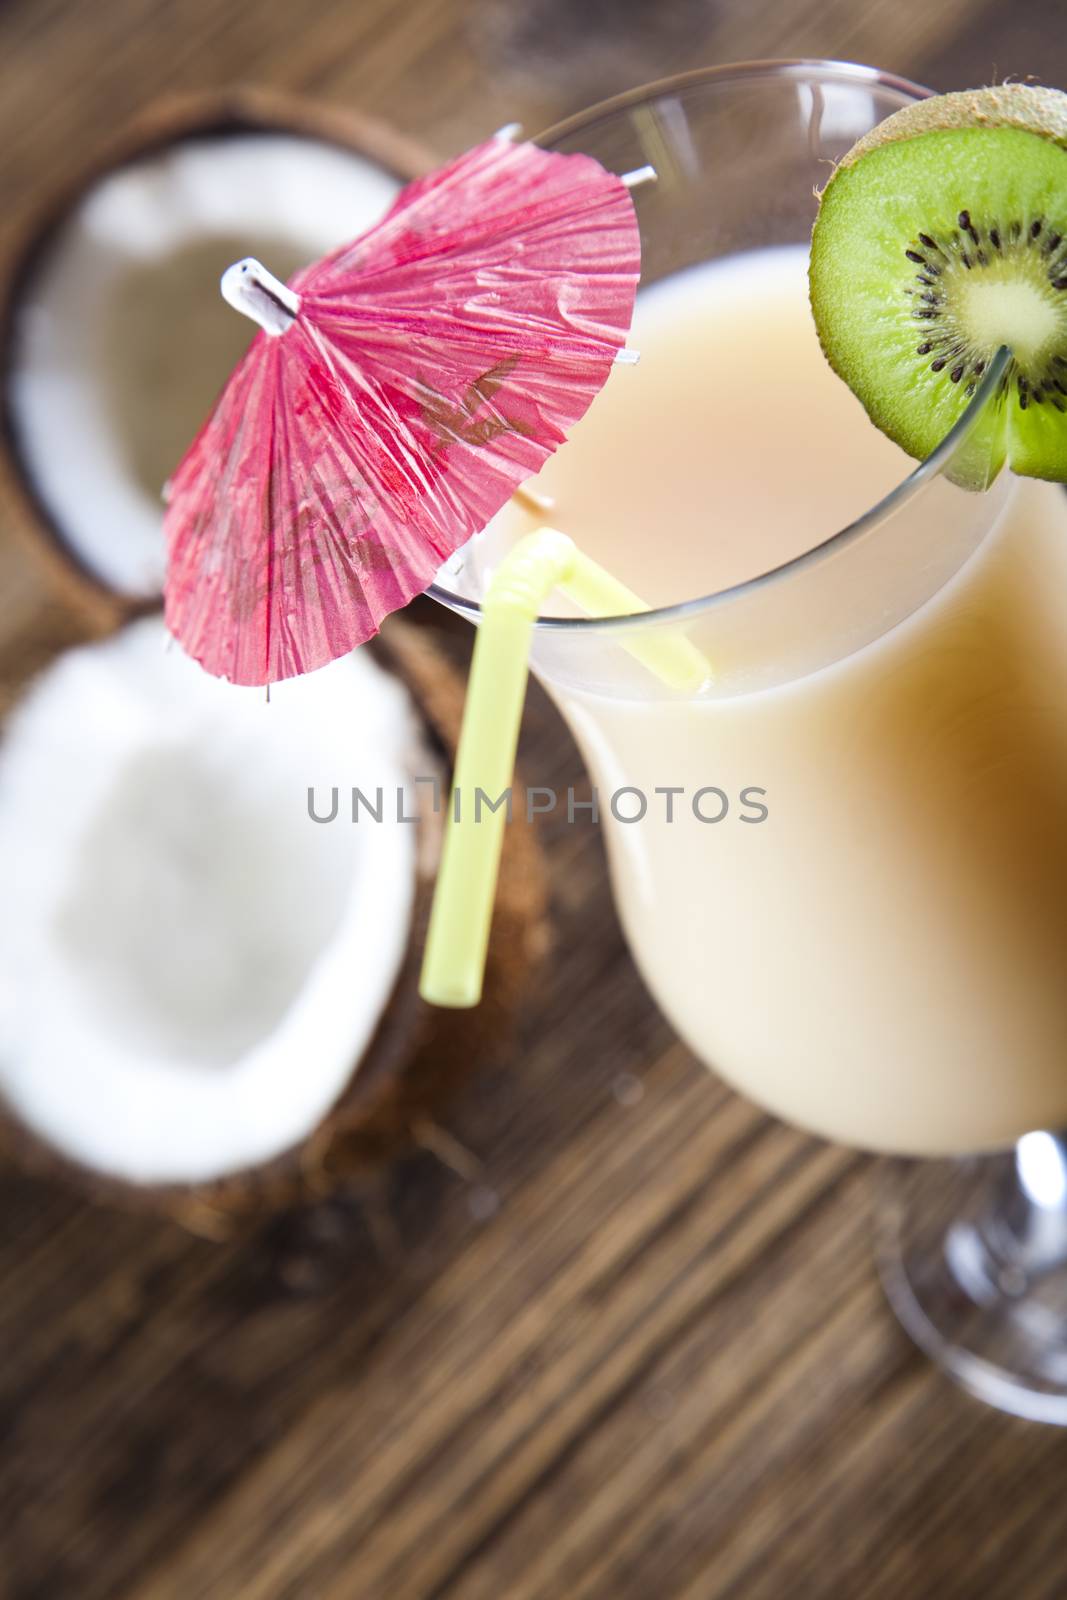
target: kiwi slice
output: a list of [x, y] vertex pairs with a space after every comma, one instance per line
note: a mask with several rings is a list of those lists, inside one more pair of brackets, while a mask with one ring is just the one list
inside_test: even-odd
[[836, 169], [823, 193], [813, 235], [810, 266], [811, 303], [821, 344], [832, 367], [852, 388], [877, 426], [916, 458], [929, 456], [964, 411], [987, 366], [1002, 345], [1013, 353], [980, 429], [985, 477], [1006, 461], [1020, 474], [1067, 482], [1067, 93], [1014, 84], [920, 101], [895, 115], [865, 136]]

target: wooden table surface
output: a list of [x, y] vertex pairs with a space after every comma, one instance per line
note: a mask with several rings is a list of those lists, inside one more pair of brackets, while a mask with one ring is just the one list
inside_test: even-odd
[[[9, 1600], [566, 1600], [1049, 1600], [1067, 1594], [1067, 1434], [1003, 1418], [959, 1394], [915, 1353], [884, 1308], [869, 1250], [870, 1162], [771, 1122], [701, 1069], [655, 1013], [620, 942], [593, 829], [544, 827], [552, 868], [556, 957], [527, 1010], [517, 1051], [476, 1083], [433, 1142], [358, 1192], [229, 1244], [203, 1241], [168, 1223], [88, 1206], [48, 1183], [0, 1173], [0, 1594]], [[1028, 72], [1067, 85], [1062, 0], [649, 0], [445, 0], [225, 3], [221, 0], [8, 0], [0, 15], [0, 250], [8, 249], [31, 205], [83, 163], [94, 143], [164, 90], [262, 81], [374, 112], [448, 154], [512, 118], [534, 129], [595, 98], [689, 65], [758, 56], [817, 55], [866, 60], [945, 89]], [[20, 650], [48, 600], [41, 576], [6, 536], [0, 541], [0, 649]], [[526, 752], [542, 783], [574, 780], [579, 762], [555, 714], [536, 696], [527, 715]]]

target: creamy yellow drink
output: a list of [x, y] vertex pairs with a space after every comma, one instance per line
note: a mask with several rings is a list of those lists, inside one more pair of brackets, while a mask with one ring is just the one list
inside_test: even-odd
[[[907, 531], [887, 527], [867, 581], [852, 555], [822, 568], [817, 590], [782, 588], [781, 662], [773, 630], [751, 646], [761, 671], [740, 665], [745, 635], [710, 610], [693, 633], [721, 673], [711, 691], [682, 701], [646, 692], [632, 664], [613, 683], [601, 666], [584, 684], [566, 647], [545, 636], [535, 658], [582, 748], [598, 791], [618, 906], [637, 962], [662, 1008], [697, 1055], [745, 1093], [788, 1119], [849, 1144], [917, 1153], [959, 1152], [1008, 1143], [1031, 1128], [1067, 1124], [1067, 501], [1059, 487], [1025, 481], [975, 548], [952, 554], [980, 499], [945, 486], [910, 506]], [[644, 293], [632, 341], [642, 362], [614, 373], [604, 394], [532, 487], [555, 500], [549, 519], [656, 606], [704, 595], [751, 578], [813, 547], [871, 507], [914, 466], [876, 430], [820, 354], [806, 299], [806, 252], [797, 247], [693, 269]], [[513, 507], [493, 524], [476, 559], [486, 566], [537, 518]], [[650, 803], [640, 822], [621, 822], [605, 802], [623, 785], [642, 791]], [[914, 592], [905, 603], [895, 593], [893, 539]], [[814, 641], [840, 634], [837, 650], [797, 646], [806, 626]], [[622, 651], [598, 645], [598, 664]], [[865, 615], [849, 645], [849, 617]]]

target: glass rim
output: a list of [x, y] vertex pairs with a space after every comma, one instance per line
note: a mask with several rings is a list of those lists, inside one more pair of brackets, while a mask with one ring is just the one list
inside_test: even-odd
[[[709, 610], [744, 597], [771, 583], [779, 582], [841, 550], [907, 504], [940, 473], [984, 411], [1011, 359], [1010, 351], [1002, 347], [990, 363], [966, 409], [933, 452], [857, 518], [794, 557], [748, 579], [709, 593], [637, 613], [595, 618], [538, 616], [533, 625], [539, 631], [568, 632], [613, 632], [688, 620]], [[919, 101], [935, 92], [900, 76], [863, 65], [818, 58], [785, 58], [746, 61], [690, 70], [617, 94], [557, 123], [538, 135], [534, 142], [545, 145], [634, 106], [707, 84], [762, 77], [802, 79], [806, 76], [889, 88]], [[480, 602], [458, 594], [436, 581], [425, 592], [447, 608], [477, 621], [483, 612]]]

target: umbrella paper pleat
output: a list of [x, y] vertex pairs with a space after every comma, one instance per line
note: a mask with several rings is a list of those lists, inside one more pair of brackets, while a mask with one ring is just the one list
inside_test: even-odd
[[168, 561], [165, 616], [174, 635], [207, 669], [243, 683], [265, 683], [316, 668], [373, 636], [386, 615], [428, 587], [441, 564], [487, 523], [525, 480], [537, 472], [600, 392], [629, 329], [640, 263], [640, 240], [626, 184], [590, 159], [493, 139], [405, 190], [379, 224], [282, 286], [254, 262], [238, 264], [230, 281], [251, 286], [251, 303], [236, 301], [265, 325], [175, 476], [166, 518]]

